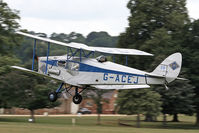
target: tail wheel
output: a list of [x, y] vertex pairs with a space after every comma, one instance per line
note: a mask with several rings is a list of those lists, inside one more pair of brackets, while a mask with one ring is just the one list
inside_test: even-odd
[[48, 98], [51, 102], [55, 102], [57, 100], [58, 96], [56, 92], [51, 92], [50, 94], [49, 92]]
[[73, 102], [76, 104], [80, 104], [82, 100], [82, 96], [78, 94], [74, 96], [73, 97]]

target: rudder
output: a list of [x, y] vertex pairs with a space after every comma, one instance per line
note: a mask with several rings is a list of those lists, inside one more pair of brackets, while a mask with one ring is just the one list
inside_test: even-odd
[[152, 73], [153, 74], [160, 75], [158, 76], [163, 76], [165, 77], [167, 82], [169, 83], [176, 79], [178, 76], [180, 72], [182, 63], [182, 57], [181, 53], [175, 53], [173, 54], [168, 57], [158, 66], [156, 68]]

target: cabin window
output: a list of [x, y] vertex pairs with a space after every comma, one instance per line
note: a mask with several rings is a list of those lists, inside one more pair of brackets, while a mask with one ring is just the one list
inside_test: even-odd
[[68, 69], [72, 71], [79, 71], [79, 63], [71, 62], [69, 62], [68, 65]]
[[69, 62], [68, 65], [68, 70], [67, 70], [71, 75], [75, 75], [74, 76], [79, 74], [79, 67], [80, 67], [79, 63], [71, 62]]
[[71, 63], [71, 70], [74, 71], [78, 71], [79, 69], [79, 63]]

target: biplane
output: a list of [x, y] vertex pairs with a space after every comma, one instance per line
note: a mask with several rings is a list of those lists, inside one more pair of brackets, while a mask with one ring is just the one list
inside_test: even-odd
[[[73, 96], [73, 102], [76, 104], [80, 104], [82, 100], [81, 94], [83, 90], [90, 87], [100, 89], [131, 89], [150, 88], [150, 85], [154, 85], [161, 84], [166, 86], [169, 83], [177, 79], [181, 69], [182, 59], [182, 55], [179, 53], [175, 53], [166, 58], [166, 59], [151, 72], [147, 72], [136, 69], [109, 61], [107, 59], [105, 56], [94, 57], [96, 52], [104, 54], [119, 55], [126, 56], [126, 65], [128, 62], [128, 55], [132, 55], [153, 56], [152, 54], [142, 51], [134, 49], [117, 48], [99, 47], [94, 47], [88, 46], [84, 44], [78, 43], [65, 43], [37, 36], [22, 32], [16, 32], [18, 34], [34, 39], [33, 49], [32, 66], [32, 70], [31, 70], [17, 66], [12, 66], [12, 68], [18, 69], [27, 72], [35, 74], [40, 75], [61, 81], [61, 85], [54, 91], [49, 93], [48, 97], [50, 101], [55, 102], [59, 97], [62, 92], [68, 93]], [[34, 71], [34, 66], [35, 52], [37, 41], [44, 41], [48, 46], [47, 52], [45, 57], [38, 57], [38, 71]], [[51, 44], [61, 45], [67, 47], [66, 55], [60, 56], [49, 56], [50, 48]], [[71, 88], [74, 88], [74, 94], [70, 94]]]

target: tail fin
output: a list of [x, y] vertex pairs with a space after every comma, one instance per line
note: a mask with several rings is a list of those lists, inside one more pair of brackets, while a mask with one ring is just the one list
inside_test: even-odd
[[163, 76], [165, 77], [167, 82], [169, 83], [176, 79], [178, 76], [180, 72], [181, 68], [182, 61], [182, 57], [181, 53], [175, 53], [173, 54], [168, 57], [157, 67], [156, 68], [152, 73], [153, 74], [160, 75], [158, 76]]

